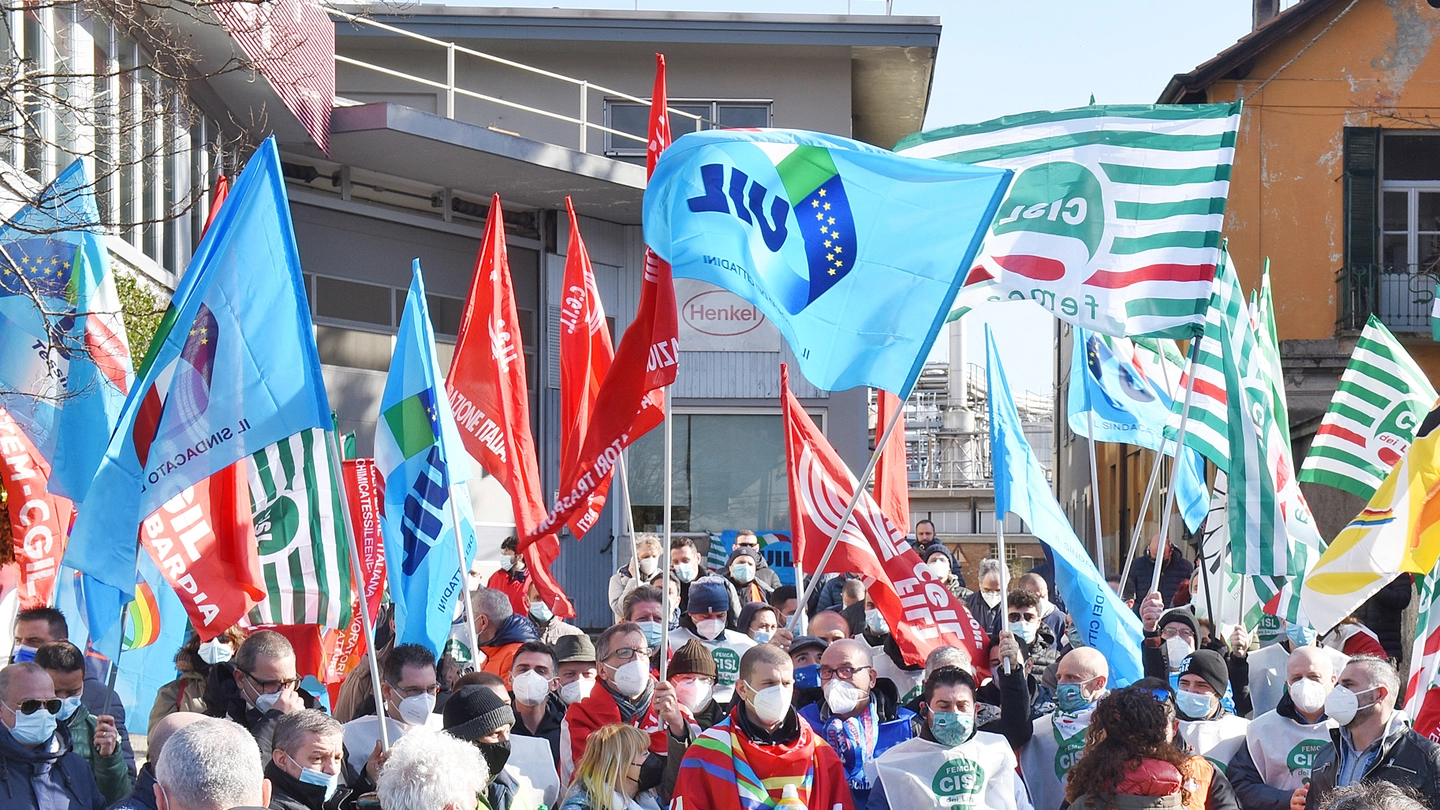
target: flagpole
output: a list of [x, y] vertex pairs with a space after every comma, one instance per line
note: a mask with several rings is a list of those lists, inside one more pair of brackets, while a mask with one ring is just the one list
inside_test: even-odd
[[[661, 646], [659, 662], [660, 682], [668, 679], [668, 659], [671, 607], [670, 602], [669, 579], [671, 570], [670, 555], [673, 488], [672, 475], [673, 433], [672, 386], [666, 386], [665, 390], [663, 440], [664, 448], [662, 539], [665, 581], [662, 591], [662, 613]], [[635, 570], [638, 575], [638, 562], [633, 562]]]
[[[1102, 519], [1097, 464], [1097, 454], [1095, 432], [1093, 421], [1093, 408], [1087, 408], [1088, 442], [1090, 473], [1092, 488], [1092, 502], [1094, 515], [1096, 563], [1102, 578], [1105, 572], [1102, 525]], [[1087, 384], [1087, 398], [1089, 392]]]
[[[1150, 502], [1161, 473], [1165, 456], [1162, 449], [1157, 455], [1147, 487], [1132, 534], [1132, 538], [1124, 563], [1120, 581], [1122, 599], [1138, 546]], [[1162, 437], [1162, 448], [1166, 442]]]
[[[798, 605], [806, 605], [820, 580], [820, 572], [824, 571], [827, 564], [849, 524], [851, 518], [872, 477], [883, 450], [899, 422], [906, 400], [902, 400], [891, 415], [882, 434], [877, 441], [864, 471], [839, 522], [838, 526], [817, 566], [809, 583], [799, 600]], [[791, 623], [792, 633], [799, 629], [799, 618], [803, 613], [798, 609]]]
[[[471, 652], [472, 666], [477, 661], [480, 653], [477, 634], [475, 628], [468, 574], [470, 566], [465, 559], [461, 529], [461, 519], [454, 490], [455, 486], [452, 482], [449, 489], [449, 508], [454, 529], [455, 545], [464, 597], [463, 602], [463, 610]], [[517, 537], [517, 558], [519, 558], [518, 543]]]
[[[1175, 462], [1171, 466], [1171, 474], [1163, 511], [1159, 537], [1161, 544], [1168, 545], [1168, 530], [1175, 499], [1178, 480], [1182, 467], [1179, 457], [1183, 451], [1188, 419], [1194, 390], [1196, 369], [1200, 344], [1204, 335], [1197, 335], [1192, 339], [1186, 379], [1186, 390], [1176, 440], [1176, 453]], [[1160, 576], [1162, 567], [1161, 548], [1157, 548], [1149, 593], [1158, 593]]]
[[[629, 538], [632, 572], [638, 585], [640, 578], [640, 573], [638, 567], [638, 548], [634, 528], [629, 489], [628, 490], [627, 450], [622, 450], [617, 459], [617, 470], [620, 480], [622, 506], [624, 513], [624, 519], [622, 525]], [[662, 555], [668, 559], [669, 551], [668, 546], [662, 550]], [[668, 591], [668, 580], [665, 586]]]
[[[115, 658], [111, 661], [108, 676], [108, 689], [105, 700], [100, 715], [110, 715], [110, 702], [114, 695], [114, 687], [118, 674], [118, 659], [125, 649], [124, 638], [124, 625], [129, 612], [130, 603], [128, 601], [122, 608], [120, 619], [120, 625], [121, 643], [118, 649]], [[117, 749], [120, 743], [117, 738]]]
[[[362, 629], [368, 650], [368, 662], [374, 693], [378, 698], [381, 693], [381, 683], [374, 629], [370, 616], [362, 575], [362, 564], [356, 535], [349, 506], [350, 501], [335, 431], [325, 430], [325, 435], [333, 474], [342, 497], [343, 507], [341, 511], [349, 547], [352, 576], [360, 608]], [[377, 700], [377, 713], [380, 717], [379, 730], [382, 750], [388, 751], [390, 747], [388, 727], [382, 701]]]

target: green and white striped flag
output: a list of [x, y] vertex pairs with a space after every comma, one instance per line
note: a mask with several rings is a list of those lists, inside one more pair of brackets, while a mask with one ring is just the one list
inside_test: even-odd
[[[1308, 561], [1312, 562], [1325, 547], [1310, 510], [1298, 486], [1280, 423], [1288, 419], [1283, 403], [1276, 403], [1278, 386], [1269, 361], [1258, 337], [1233, 267], [1226, 256], [1216, 275], [1204, 333], [1196, 349], [1194, 386], [1185, 440], [1228, 476], [1228, 524], [1231, 541], [1232, 569], [1237, 573], [1271, 577], [1303, 576]], [[1177, 399], [1167, 435], [1174, 436], [1184, 395]], [[1261, 325], [1269, 335], [1268, 323]]]
[[1323, 419], [1300, 472], [1300, 481], [1327, 484], [1368, 500], [1408, 448], [1422, 419], [1436, 403], [1437, 394], [1424, 373], [1393, 335], [1373, 314], [1359, 339], [1330, 406]]
[[352, 589], [349, 542], [345, 534], [342, 513], [344, 506], [339, 471], [332, 468], [323, 429], [309, 429], [252, 455], [249, 461], [249, 478], [259, 559], [268, 596], [249, 613], [252, 623], [315, 624], [337, 629], [349, 626]]
[[976, 285], [1005, 300], [1030, 298], [1067, 322], [1108, 335], [1190, 338], [1202, 328], [1216, 265], [1241, 103], [1226, 104], [1092, 106], [1055, 112], [1035, 112], [906, 136], [895, 147], [903, 155], [1014, 169], [1016, 175], [955, 306], [974, 306], [964, 290]]

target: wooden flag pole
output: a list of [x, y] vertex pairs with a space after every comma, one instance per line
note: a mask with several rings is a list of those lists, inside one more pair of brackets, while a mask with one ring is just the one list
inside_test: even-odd
[[[381, 693], [381, 682], [373, 623], [370, 618], [362, 575], [362, 563], [349, 505], [350, 503], [336, 433], [326, 429], [325, 434], [334, 476], [341, 495], [343, 506], [341, 513], [350, 551], [351, 573], [360, 608], [362, 628], [368, 652], [368, 662], [374, 693], [378, 699]], [[382, 750], [389, 751], [390, 745], [387, 717], [381, 702], [377, 700], [377, 713], [380, 717], [379, 731]]]

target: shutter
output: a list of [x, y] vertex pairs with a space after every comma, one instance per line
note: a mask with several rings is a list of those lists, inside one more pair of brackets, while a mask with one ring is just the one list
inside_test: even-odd
[[1344, 174], [1344, 249], [1345, 263], [1348, 268], [1358, 268], [1363, 265], [1373, 265], [1379, 262], [1379, 208], [1380, 128], [1360, 128], [1348, 127], [1344, 129], [1343, 148]]

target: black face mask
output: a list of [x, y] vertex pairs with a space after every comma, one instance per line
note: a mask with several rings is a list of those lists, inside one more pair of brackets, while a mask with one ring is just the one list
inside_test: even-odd
[[490, 781], [496, 779], [508, 761], [511, 753], [511, 741], [507, 739], [502, 741], [493, 743], [477, 742], [477, 746], [485, 760], [490, 773]]

